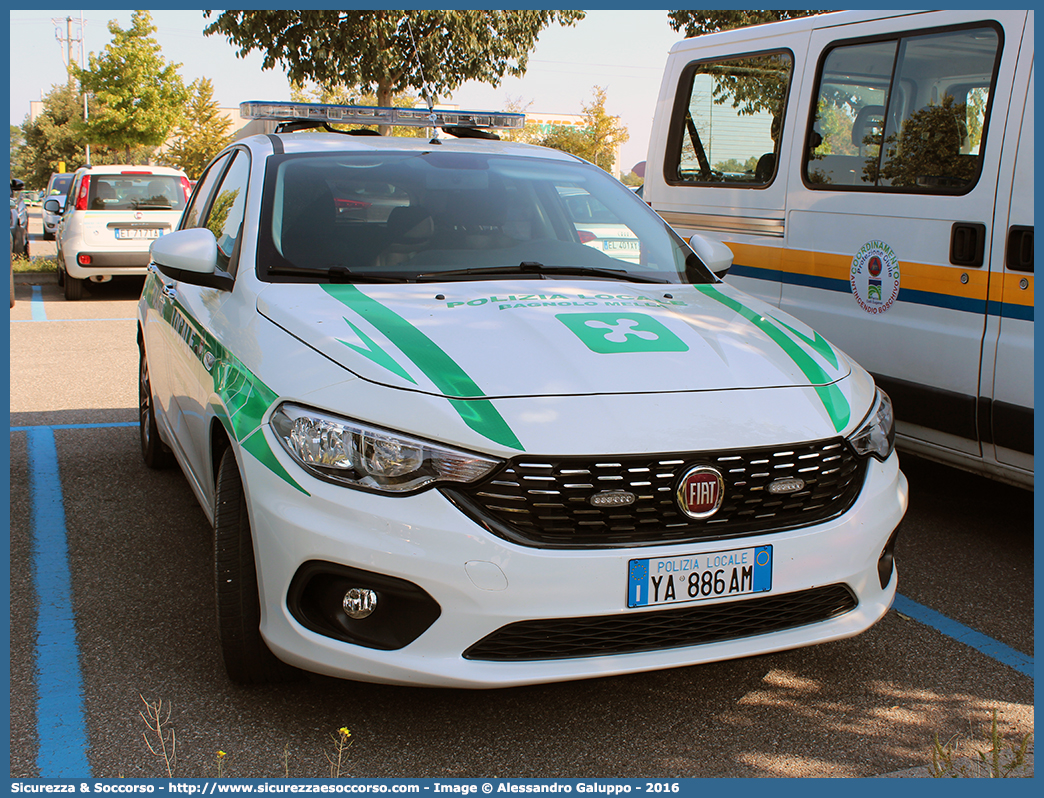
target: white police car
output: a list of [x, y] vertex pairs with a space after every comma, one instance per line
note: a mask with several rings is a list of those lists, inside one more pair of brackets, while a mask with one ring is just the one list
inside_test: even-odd
[[[253, 103], [242, 106], [249, 116], [305, 119], [231, 145], [213, 161], [197, 185], [177, 231], [156, 240], [139, 310], [141, 444], [149, 467], [179, 463], [214, 527], [219, 636], [229, 677], [245, 683], [284, 679], [305, 670], [364, 681], [467, 687], [520, 685], [689, 665], [812, 644], [862, 633], [886, 612], [896, 591], [893, 543], [907, 504], [907, 486], [893, 451], [892, 407], [866, 372], [800, 322], [725, 285], [651, 209], [603, 171], [561, 152], [493, 140], [484, 127], [521, 125], [518, 115], [426, 111]], [[640, 242], [637, 259], [617, 258], [584, 244], [563, 200], [588, 193]], [[299, 130], [326, 122], [411, 122], [455, 134], [430, 140]]]

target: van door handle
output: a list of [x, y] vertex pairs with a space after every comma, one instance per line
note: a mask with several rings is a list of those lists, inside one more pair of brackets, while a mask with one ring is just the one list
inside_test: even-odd
[[177, 290], [175, 284], [164, 284], [162, 290], [163, 295], [169, 299], [176, 300], [177, 298]]
[[1010, 270], [1033, 273], [1033, 226], [1012, 226], [1009, 230], [1007, 242], [1006, 265]]
[[979, 223], [958, 223], [953, 224], [951, 230], [950, 253], [950, 264], [960, 266], [976, 268], [983, 266], [986, 232], [986, 225]]

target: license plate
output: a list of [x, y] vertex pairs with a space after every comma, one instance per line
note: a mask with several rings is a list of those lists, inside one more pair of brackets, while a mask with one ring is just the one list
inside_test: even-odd
[[631, 560], [629, 566], [628, 607], [662, 606], [715, 598], [739, 596], [771, 591], [772, 545], [755, 547], [656, 559]]
[[129, 240], [152, 239], [162, 236], [163, 230], [159, 228], [115, 228], [115, 237], [119, 240]]
[[604, 251], [638, 251], [640, 246], [638, 241], [626, 240], [610, 240], [604, 242], [603, 247]]

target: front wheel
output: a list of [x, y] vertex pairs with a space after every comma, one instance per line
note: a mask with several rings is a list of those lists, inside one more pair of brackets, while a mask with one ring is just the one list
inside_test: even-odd
[[160, 438], [156, 422], [147, 361], [144, 348], [139, 345], [139, 434], [143, 459], [147, 467], [154, 469], [165, 469], [171, 467], [175, 461], [173, 453]]
[[301, 679], [302, 672], [276, 658], [263, 639], [259, 630], [261, 609], [252, 537], [242, 480], [233, 450], [229, 446], [222, 456], [217, 477], [215, 508], [215, 593], [219, 639], [226, 672], [233, 682], [246, 685], [285, 682]]

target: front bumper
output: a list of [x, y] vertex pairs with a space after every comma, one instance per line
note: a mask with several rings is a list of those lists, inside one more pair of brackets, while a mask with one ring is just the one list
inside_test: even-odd
[[[369, 494], [310, 479], [288, 459], [273, 439], [272, 450], [310, 495], [306, 497], [246, 452], [239, 451], [255, 540], [262, 604], [261, 632], [277, 657], [306, 670], [359, 681], [469, 688], [504, 687], [670, 668], [778, 651], [852, 636], [866, 630], [884, 615], [894, 598], [897, 583], [889, 553], [884, 571], [879, 564], [907, 508], [907, 484], [894, 453], [885, 464], [871, 459], [863, 490], [850, 510], [838, 518], [807, 528], [727, 540], [621, 549], [551, 550], [516, 545], [484, 531], [435, 490], [399, 499]], [[768, 544], [773, 546], [772, 596], [794, 594], [827, 585], [846, 585], [856, 601], [853, 609], [820, 622], [714, 642], [604, 655], [518, 661], [491, 661], [465, 657], [469, 648], [506, 625], [541, 619], [610, 619], [641, 615], [649, 609], [627, 609], [628, 566], [630, 559], [688, 555]], [[305, 563], [331, 563], [413, 584], [437, 604], [436, 618], [407, 644], [391, 650], [355, 644], [311, 630], [294, 617], [287, 599], [293, 579]], [[695, 603], [707, 606], [738, 601], [724, 598]]]

